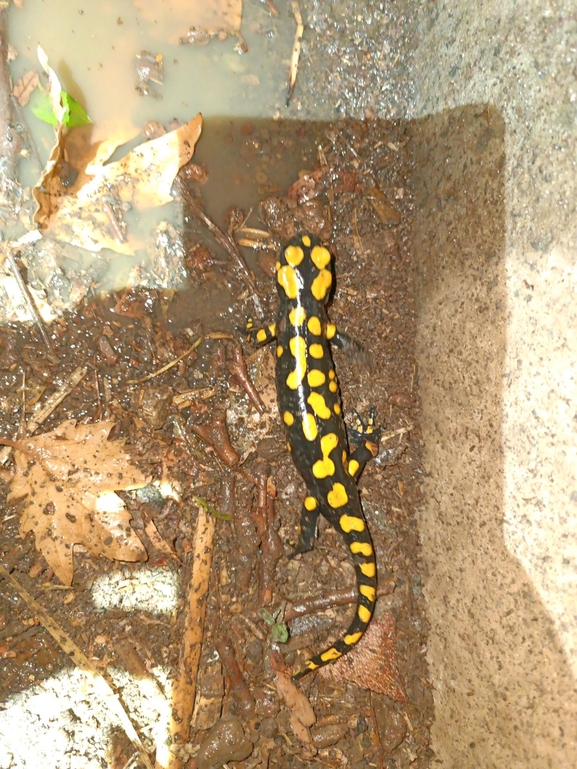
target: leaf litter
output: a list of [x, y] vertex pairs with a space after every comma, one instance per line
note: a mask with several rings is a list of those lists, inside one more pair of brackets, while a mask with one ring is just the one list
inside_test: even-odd
[[131, 462], [122, 440], [107, 440], [115, 422], [101, 422], [86, 425], [67, 420], [52, 431], [13, 444], [16, 468], [8, 500], [26, 498], [20, 526], [21, 536], [33, 531], [37, 547], [64, 585], [71, 585], [73, 576], [73, 545], [82, 544], [92, 555], [130, 562], [146, 560], [147, 551], [130, 525], [131, 516], [122, 500], [114, 491], [139, 489], [147, 485], [149, 481]]
[[[34, 530], [38, 547], [63, 582], [70, 584], [72, 580], [72, 553], [74, 544], [81, 544], [92, 553], [118, 559], [127, 536], [134, 537], [134, 554], [146, 556], [144, 548], [130, 527], [130, 515], [124, 510], [124, 517], [118, 511], [113, 533], [105, 527], [95, 537], [91, 527], [100, 510], [93, 500], [117, 496], [113, 491], [132, 487], [115, 485], [113, 479], [120, 480], [118, 468], [108, 476], [108, 488], [104, 482], [101, 493], [99, 482], [92, 488], [87, 467], [95, 467], [102, 471], [101, 457], [94, 450], [74, 456], [60, 456], [55, 446], [71, 439], [63, 425], [50, 433], [15, 444], [17, 468], [10, 495], [11, 499], [24, 496], [28, 504], [22, 517], [21, 534]], [[276, 681], [278, 698], [283, 700], [290, 715], [290, 725], [293, 732], [306, 746], [311, 743], [310, 730], [315, 721], [315, 713], [307, 699], [285, 676], [282, 682]], [[125, 463], [122, 481], [127, 482], [126, 472], [139, 472], [128, 464], [128, 456], [122, 449], [123, 443], [107, 440], [114, 423], [99, 423], [110, 427], [100, 439], [105, 444], [121, 444], [117, 448]], [[105, 168], [107, 146], [101, 149], [93, 163]], [[82, 479], [87, 483], [91, 505], [86, 505], [83, 491], [79, 484]], [[67, 513], [75, 517], [80, 509], [84, 522], [72, 521]], [[53, 549], [52, 556], [58, 564], [51, 561], [42, 546]], [[52, 540], [59, 539], [66, 552], [62, 554]], [[65, 482], [74, 488], [67, 497], [63, 492]], [[356, 680], [344, 673], [338, 680]], [[45, 446], [40, 442], [42, 438], [52, 442], [52, 446]], [[226, 595], [227, 583], [223, 579], [222, 592]], [[57, 522], [59, 527], [50, 530], [50, 523]], [[86, 540], [94, 539], [92, 551]], [[186, 555], [180, 542], [179, 555]], [[391, 670], [394, 685], [397, 671]], [[77, 428], [76, 422], [70, 422], [71, 430]], [[98, 425], [82, 426], [99, 430]], [[379, 652], [375, 645], [369, 652]], [[368, 688], [378, 692], [374, 684]], [[211, 631], [210, 627], [208, 632], [210, 644]], [[389, 628], [383, 628], [392, 636]], [[402, 701], [403, 693], [396, 701]], [[131, 560], [142, 560], [139, 556]]]
[[33, 219], [45, 235], [49, 231], [51, 236], [65, 242], [95, 252], [108, 248], [118, 253], [133, 255], [140, 245], [130, 234], [123, 219], [123, 212], [132, 208], [139, 211], [164, 205], [172, 201], [171, 188], [179, 169], [190, 160], [201, 131], [203, 117], [199, 114], [188, 122], [168, 133], [139, 145], [116, 162], [108, 162], [113, 153], [130, 137], [119, 135], [88, 149], [79, 164], [74, 168], [75, 176], [72, 185], [62, 174], [62, 165], [69, 162], [66, 143], [72, 133], [66, 127], [67, 116], [71, 114], [70, 97], [63, 90], [55, 71], [49, 66], [46, 54], [39, 45], [38, 57], [48, 76], [48, 92], [52, 109], [58, 124], [56, 128], [56, 141], [42, 175], [33, 189], [33, 195], [38, 206]]

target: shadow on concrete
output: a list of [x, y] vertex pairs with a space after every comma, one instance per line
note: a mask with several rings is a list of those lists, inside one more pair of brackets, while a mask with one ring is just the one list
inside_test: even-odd
[[415, 186], [414, 287], [419, 310], [417, 344], [424, 444], [425, 502], [420, 519], [426, 575], [425, 588], [431, 625], [429, 660], [436, 705], [433, 743], [438, 763], [446, 767], [519, 767], [574, 767], [577, 716], [574, 679], [549, 613], [523, 567], [505, 545], [503, 527], [504, 516], [503, 385], [507, 339], [506, 246], [505, 133], [502, 117], [492, 106], [471, 105], [422, 119], [411, 125], [416, 165]]

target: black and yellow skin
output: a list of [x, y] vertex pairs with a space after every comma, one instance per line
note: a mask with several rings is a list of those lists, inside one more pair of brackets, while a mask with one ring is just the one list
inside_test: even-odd
[[349, 455], [338, 386], [328, 340], [338, 344], [343, 340], [327, 316], [326, 306], [333, 281], [332, 256], [314, 235], [302, 234], [285, 244], [276, 264], [277, 285], [280, 301], [276, 325], [256, 329], [252, 321], [248, 320], [246, 332], [250, 340], [263, 345], [276, 338], [276, 379], [279, 409], [286, 431], [287, 445], [297, 469], [305, 481], [308, 492], [303, 504], [300, 537], [294, 552], [304, 552], [312, 548], [319, 512], [345, 539], [355, 567], [358, 589], [358, 599], [354, 618], [344, 636], [329, 648], [308, 660], [302, 670], [293, 675], [294, 680], [344, 655], [359, 641], [366, 629], [374, 611], [376, 595], [376, 565], [372, 542], [362, 510], [356, 479], [369, 458], [378, 454], [378, 432], [371, 422], [358, 433], [362, 444]]

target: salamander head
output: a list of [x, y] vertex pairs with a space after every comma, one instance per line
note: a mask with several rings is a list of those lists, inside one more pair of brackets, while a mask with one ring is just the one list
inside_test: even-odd
[[316, 301], [326, 304], [329, 298], [333, 279], [332, 257], [328, 249], [323, 246], [317, 237], [304, 233], [290, 240], [283, 248], [276, 263], [277, 287], [281, 299], [287, 299], [292, 300], [309, 295]]

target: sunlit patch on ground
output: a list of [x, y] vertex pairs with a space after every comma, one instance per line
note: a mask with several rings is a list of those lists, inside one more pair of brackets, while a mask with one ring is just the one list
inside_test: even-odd
[[155, 615], [164, 614], [171, 614], [177, 606], [179, 586], [177, 574], [170, 570], [163, 568], [147, 568], [136, 571], [127, 569], [100, 576], [95, 580], [92, 591], [93, 602], [96, 608], [103, 610], [120, 609], [126, 611], [148, 612]]
[[[62, 671], [57, 675], [7, 700], [0, 721], [0, 769], [93, 769], [97, 769], [110, 764], [112, 734], [120, 726], [94, 692], [91, 675], [76, 668]], [[166, 727], [168, 723], [170, 694], [166, 671], [159, 668], [153, 671], [155, 678], [139, 679], [123, 671], [111, 668], [108, 672], [124, 702], [134, 724], [141, 729], [143, 737], [153, 740], [156, 745], [162, 745], [167, 738]]]

